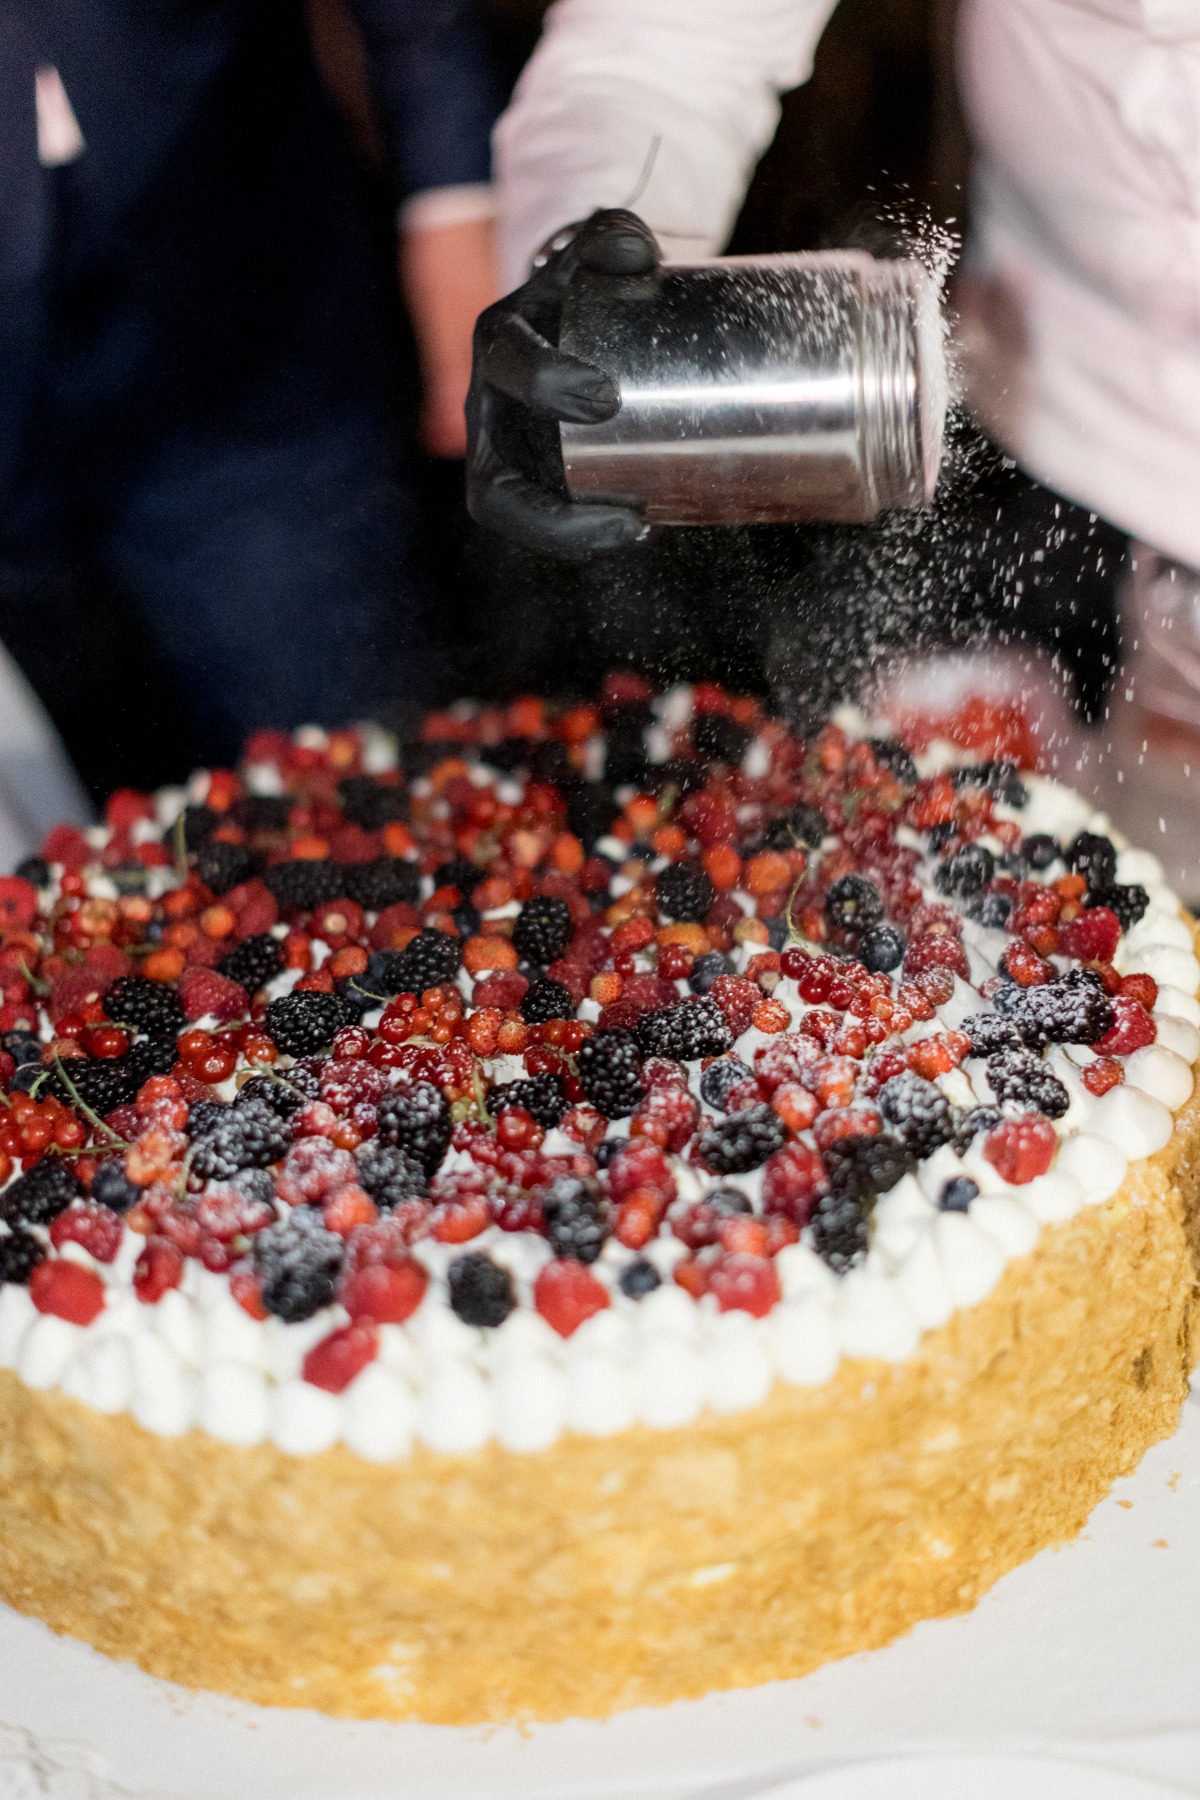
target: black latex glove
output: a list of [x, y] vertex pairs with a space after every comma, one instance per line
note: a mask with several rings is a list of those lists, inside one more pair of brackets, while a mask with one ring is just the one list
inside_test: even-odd
[[648, 528], [636, 510], [618, 505], [571, 502], [564, 481], [558, 422], [596, 423], [612, 417], [621, 405], [617, 385], [601, 368], [557, 349], [564, 300], [573, 272], [581, 265], [597, 273], [616, 277], [648, 274], [661, 257], [655, 236], [640, 218], [622, 208], [595, 212], [586, 222], [564, 228], [546, 245], [527, 283], [481, 313], [474, 330], [472, 375], [467, 401], [466, 500], [471, 516], [480, 524], [526, 547], [570, 559], [624, 547], [647, 535]]

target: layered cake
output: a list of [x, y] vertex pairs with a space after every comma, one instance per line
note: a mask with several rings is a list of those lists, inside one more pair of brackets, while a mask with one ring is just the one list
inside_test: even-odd
[[199, 773], [185, 789], [114, 795], [97, 829], [61, 829], [0, 888], [0, 1596], [13, 1606], [159, 1676], [269, 1704], [451, 1723], [593, 1715], [796, 1675], [973, 1603], [1006, 1569], [1078, 1531], [1107, 1486], [1175, 1425], [1193, 1359], [1200, 1007], [1192, 929], [1154, 856], [1127, 846], [1085, 799], [1033, 772], [1019, 720], [980, 712], [895, 730], [846, 710], [807, 739], [756, 701], [698, 685], [661, 694], [622, 674], [591, 704], [453, 708], [403, 747], [372, 728], [257, 735], [238, 770]]

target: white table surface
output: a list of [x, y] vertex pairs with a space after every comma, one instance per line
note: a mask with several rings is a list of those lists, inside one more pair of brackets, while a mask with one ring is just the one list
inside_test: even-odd
[[[924, 1624], [891, 1647], [824, 1668], [803, 1680], [592, 1722], [571, 1722], [521, 1733], [331, 1721], [311, 1713], [271, 1711], [170, 1687], [0, 1608], [0, 1800], [322, 1800], [744, 1800], [796, 1780], [785, 1800], [822, 1800], [836, 1774], [839, 1800], [876, 1794], [880, 1759], [935, 1753], [1042, 1756], [1163, 1783], [1200, 1797], [1200, 1405], [1192, 1398], [1177, 1436], [1151, 1450], [1134, 1477], [1119, 1483], [1076, 1543], [1042, 1555], [1003, 1579], [969, 1616]], [[889, 1771], [895, 1799], [943, 1792], [908, 1762]], [[1010, 1791], [1028, 1800], [1056, 1793], [1016, 1774]], [[1078, 1777], [1064, 1767], [1059, 1792], [1068, 1797]], [[1097, 1773], [1094, 1800], [1106, 1800]]]

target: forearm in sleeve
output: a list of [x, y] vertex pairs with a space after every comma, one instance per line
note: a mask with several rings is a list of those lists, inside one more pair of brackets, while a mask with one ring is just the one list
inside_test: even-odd
[[534, 252], [555, 228], [599, 208], [634, 203], [673, 259], [712, 254], [726, 241], [758, 158], [775, 132], [781, 93], [809, 78], [816, 43], [836, 0], [557, 0], [550, 10], [541, 39], [493, 136], [504, 279], [510, 286], [523, 280]]

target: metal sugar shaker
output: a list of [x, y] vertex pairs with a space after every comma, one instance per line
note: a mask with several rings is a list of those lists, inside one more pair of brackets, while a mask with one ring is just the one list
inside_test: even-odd
[[571, 283], [562, 320], [561, 347], [605, 369], [618, 382], [622, 404], [613, 419], [596, 425], [561, 424], [561, 443], [567, 487], [577, 501], [621, 501], [638, 507], [649, 522], [676, 525], [869, 520], [885, 509], [919, 507], [933, 495], [940, 463], [948, 393], [943, 324], [936, 280], [916, 261], [887, 261], [849, 250], [666, 264], [648, 276], [615, 279], [580, 270]]

